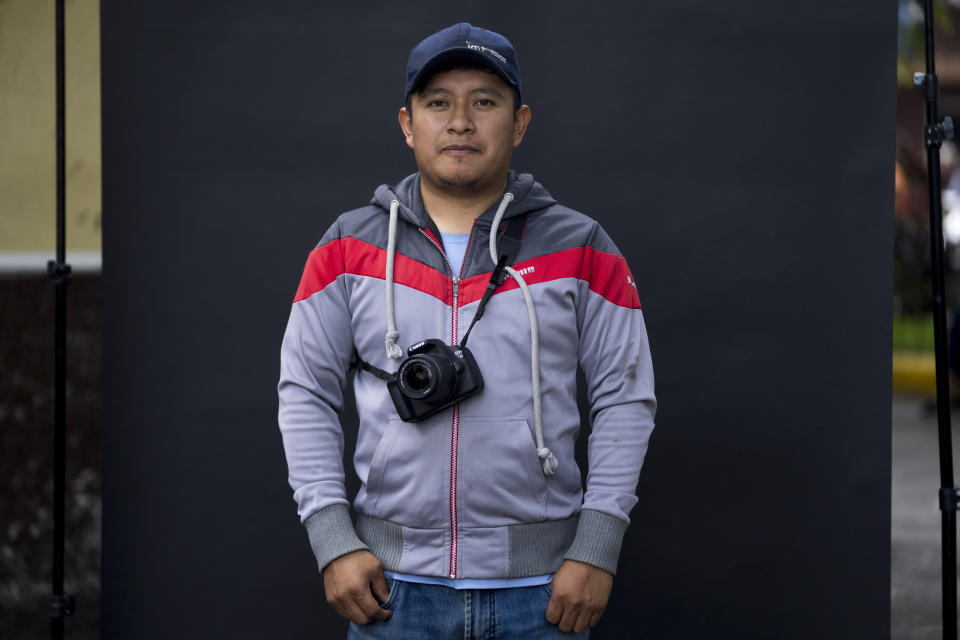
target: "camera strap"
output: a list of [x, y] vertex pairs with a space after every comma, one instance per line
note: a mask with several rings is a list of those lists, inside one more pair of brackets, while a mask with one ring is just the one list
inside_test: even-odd
[[505, 277], [505, 268], [510, 261], [518, 255], [521, 244], [521, 239], [526, 225], [527, 213], [510, 219], [504, 227], [504, 231], [500, 241], [500, 255], [494, 270], [491, 274], [486, 290], [482, 297], [472, 321], [460, 343], [460, 347], [465, 347], [472, 328], [483, 315], [487, 303], [494, 292], [502, 283]]
[[366, 370], [378, 378], [386, 382], [388, 382], [393, 379], [393, 375], [384, 370], [383, 370], [372, 365], [361, 359], [358, 352], [355, 347], [354, 352], [354, 358], [349, 368], [354, 368]]
[[[470, 332], [477, 321], [482, 317], [487, 303], [495, 290], [503, 281], [505, 277], [505, 268], [511, 260], [518, 255], [521, 244], [521, 239], [526, 226], [527, 214], [523, 214], [508, 220], [504, 227], [499, 243], [500, 249], [500, 257], [491, 275], [486, 289], [478, 306], [477, 311], [468, 329], [460, 343], [460, 347], [465, 347]], [[355, 347], [353, 361], [349, 368], [362, 369], [387, 382], [393, 379], [393, 374], [372, 365], [361, 359]]]

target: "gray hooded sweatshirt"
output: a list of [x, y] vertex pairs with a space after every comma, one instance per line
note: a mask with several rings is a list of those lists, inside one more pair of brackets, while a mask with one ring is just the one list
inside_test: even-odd
[[[531, 175], [510, 172], [505, 197], [475, 220], [460, 273], [452, 274], [436, 227], [423, 208], [418, 173], [392, 187], [380, 186], [368, 206], [340, 215], [308, 257], [282, 343], [279, 391], [279, 421], [295, 500], [321, 571], [331, 560], [355, 550], [369, 549], [393, 572], [458, 579], [518, 578], [553, 573], [566, 558], [615, 572], [656, 410], [649, 346], [634, 279], [618, 249], [595, 220], [558, 204]], [[469, 346], [484, 376], [484, 390], [421, 422], [402, 422], [382, 380], [362, 370], [353, 379], [359, 422], [358, 440], [353, 461], [362, 486], [353, 503], [358, 518], [353, 523], [344, 486], [343, 437], [339, 419], [354, 348], [364, 361], [389, 372], [396, 371], [410, 345], [431, 337], [458, 345], [477, 310], [492, 271], [502, 231], [519, 215], [527, 213], [519, 253], [470, 335]], [[576, 397], [577, 364], [585, 374], [590, 421], [586, 491], [573, 453], [580, 423]]]

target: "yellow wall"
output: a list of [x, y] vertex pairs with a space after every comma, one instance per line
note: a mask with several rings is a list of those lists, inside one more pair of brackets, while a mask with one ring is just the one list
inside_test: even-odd
[[[53, 0], [0, 0], [0, 252], [53, 251], [56, 243], [56, 80], [55, 4]], [[66, 167], [67, 183], [66, 215], [67, 223], [67, 246], [68, 250], [99, 251], [101, 246], [100, 72], [99, 63], [99, 0], [65, 0]]]

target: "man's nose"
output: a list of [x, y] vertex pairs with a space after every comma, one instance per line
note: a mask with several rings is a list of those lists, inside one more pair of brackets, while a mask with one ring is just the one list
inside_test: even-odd
[[450, 111], [450, 118], [448, 122], [448, 130], [452, 133], [462, 134], [472, 132], [474, 127], [469, 111], [469, 105], [464, 103], [453, 105]]

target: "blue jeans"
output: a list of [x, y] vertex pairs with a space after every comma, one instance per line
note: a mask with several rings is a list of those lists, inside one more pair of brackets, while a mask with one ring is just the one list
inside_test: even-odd
[[546, 620], [545, 614], [550, 595], [550, 585], [497, 589], [458, 590], [446, 586], [425, 584], [388, 579], [390, 595], [382, 607], [392, 611], [392, 616], [385, 621], [376, 621], [364, 626], [350, 625], [348, 640], [489, 640], [541, 640], [588, 638], [589, 628], [582, 634], [564, 632]]

